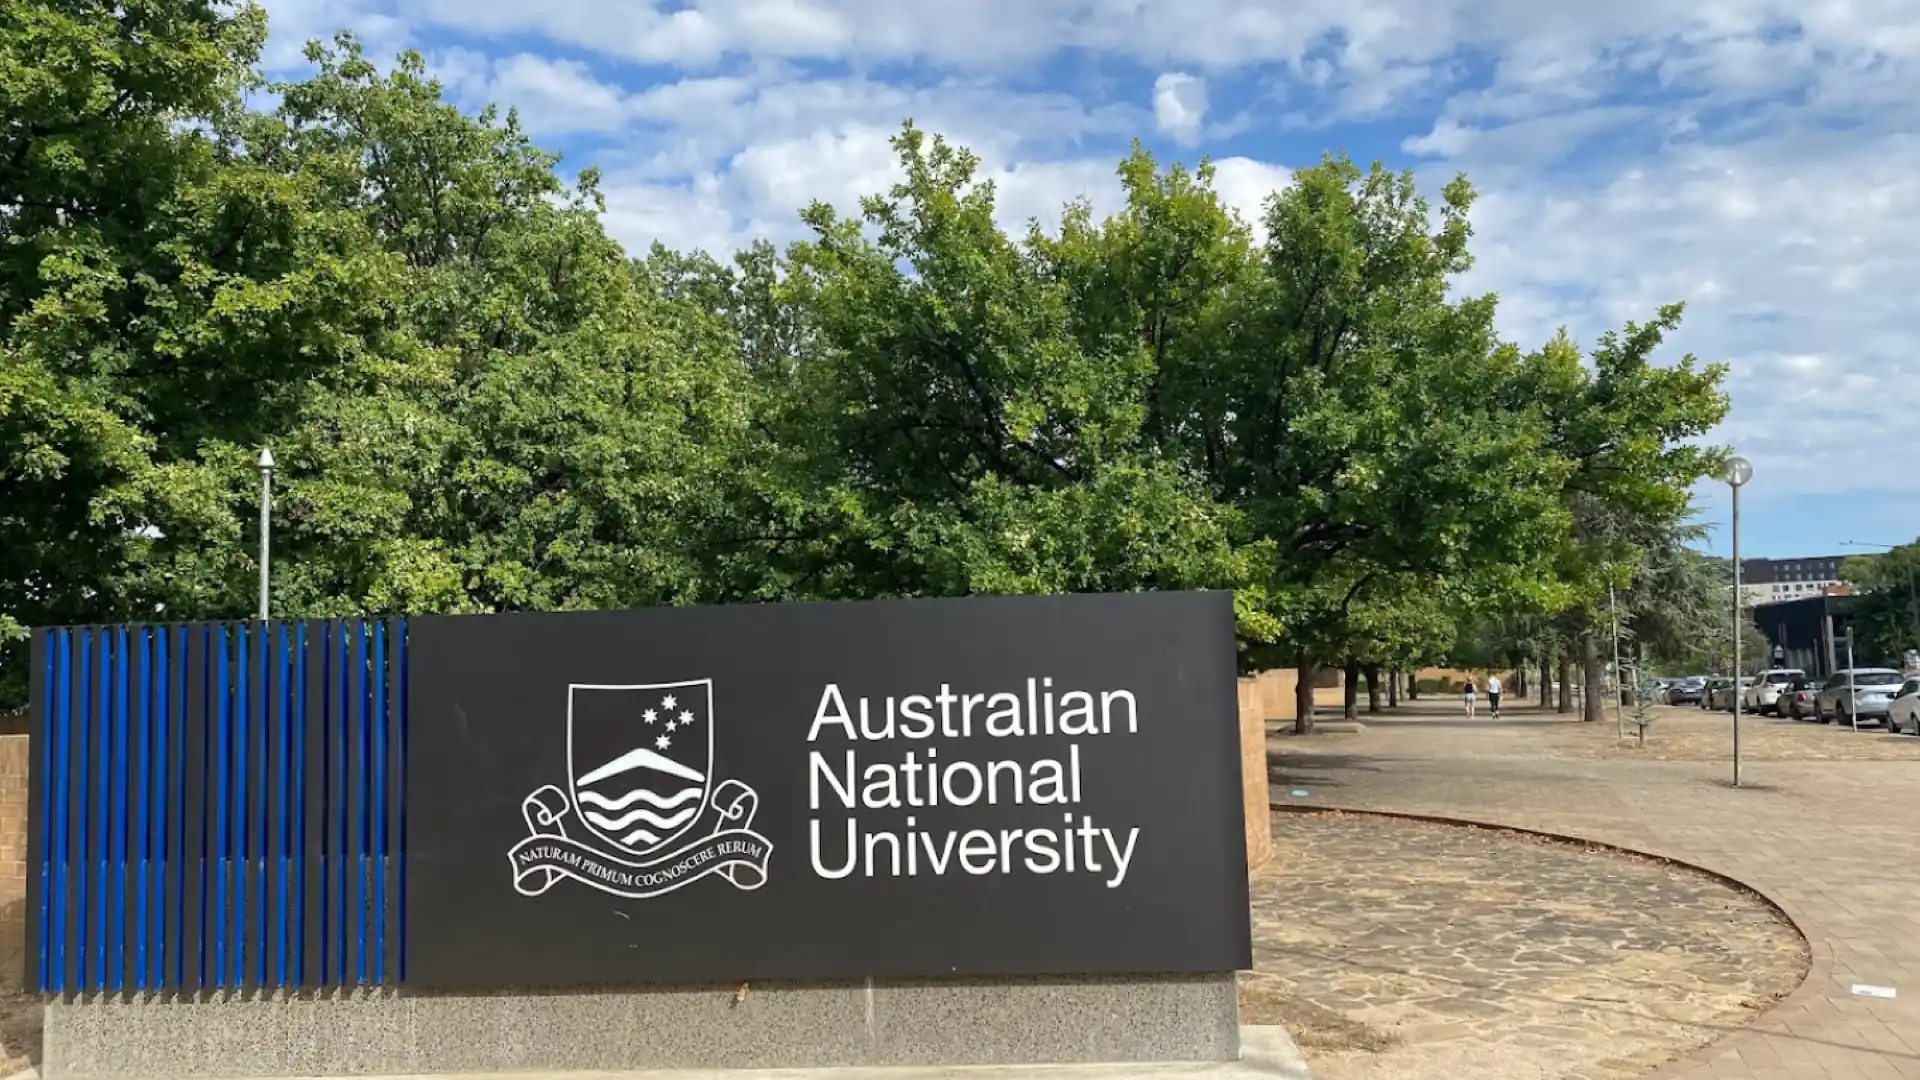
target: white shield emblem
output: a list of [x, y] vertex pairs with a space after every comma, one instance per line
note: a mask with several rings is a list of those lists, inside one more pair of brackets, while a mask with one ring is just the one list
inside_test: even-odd
[[578, 819], [607, 844], [639, 858], [664, 848], [698, 822], [710, 798], [713, 747], [712, 680], [704, 679], [670, 683], [613, 686], [571, 685], [568, 717], [571, 797]]

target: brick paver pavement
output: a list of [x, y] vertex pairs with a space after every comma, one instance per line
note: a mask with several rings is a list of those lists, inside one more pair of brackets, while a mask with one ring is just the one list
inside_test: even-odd
[[[1749, 884], [1779, 905], [1809, 938], [1812, 970], [1800, 988], [1753, 1024], [1655, 1074], [1673, 1080], [1867, 1080], [1920, 1077], [1920, 761], [1770, 760], [1749, 763], [1740, 789], [1729, 786], [1727, 763], [1583, 757], [1552, 748], [1566, 739], [1569, 721], [1517, 712], [1501, 722], [1465, 722], [1455, 710], [1422, 704], [1370, 721], [1362, 735], [1270, 739], [1274, 802], [1426, 814], [1566, 834], [1684, 860]], [[1892, 1000], [1854, 995], [1856, 983], [1896, 988]], [[1808, 730], [1808, 738], [1883, 739], [1889, 736]]]

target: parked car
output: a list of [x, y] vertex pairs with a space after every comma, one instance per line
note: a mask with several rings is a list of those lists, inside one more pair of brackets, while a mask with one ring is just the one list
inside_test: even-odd
[[1712, 709], [1732, 712], [1736, 695], [1745, 693], [1753, 681], [1748, 677], [1742, 677], [1737, 684], [1730, 678], [1718, 680], [1709, 688], [1709, 700], [1707, 707]]
[[1804, 677], [1794, 681], [1782, 694], [1777, 705], [1778, 713], [1798, 721], [1810, 718], [1814, 715], [1815, 701], [1821, 688], [1821, 683], [1817, 680]]
[[1695, 676], [1678, 679], [1668, 686], [1664, 698], [1664, 703], [1670, 705], [1699, 704], [1704, 693], [1707, 681], [1705, 677]]
[[1673, 680], [1665, 678], [1647, 676], [1639, 679], [1634, 692], [1634, 697], [1623, 700], [1623, 704], [1631, 705], [1637, 702], [1664, 703], [1667, 688]]
[[1716, 690], [1727, 683], [1726, 679], [1718, 677], [1711, 677], [1706, 679], [1697, 703], [1702, 710], [1710, 709], [1713, 695]]
[[1824, 721], [1830, 718], [1842, 722], [1884, 723], [1888, 719], [1892, 697], [1904, 680], [1900, 672], [1889, 668], [1855, 668], [1835, 672], [1822, 687], [1815, 704], [1816, 718]]
[[1916, 735], [1920, 735], [1920, 676], [1909, 675], [1897, 690], [1890, 705], [1887, 726], [1890, 732], [1903, 733], [1910, 731]]
[[1733, 685], [1733, 679], [1725, 677], [1715, 677], [1708, 680], [1700, 702], [1701, 708], [1709, 710], [1718, 709], [1730, 704], [1730, 700], [1726, 697]]
[[1756, 676], [1752, 685], [1744, 697], [1744, 704], [1747, 711], [1760, 715], [1773, 714], [1778, 715], [1778, 704], [1780, 696], [1795, 679], [1803, 679], [1806, 673], [1799, 669], [1769, 669]]

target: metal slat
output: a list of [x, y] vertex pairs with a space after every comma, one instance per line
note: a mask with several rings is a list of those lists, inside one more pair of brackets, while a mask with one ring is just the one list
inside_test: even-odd
[[108, 825], [110, 873], [109, 878], [107, 932], [107, 986], [116, 993], [123, 991], [125, 983], [128, 840], [130, 712], [129, 689], [129, 635], [125, 627], [116, 630], [111, 641], [114, 653], [114, 695], [112, 701], [112, 736], [113, 758], [110, 768], [111, 799]]
[[348, 948], [348, 965], [352, 983], [365, 983], [367, 973], [368, 919], [367, 844], [368, 728], [369, 680], [368, 676], [369, 646], [366, 621], [357, 619], [354, 625], [353, 712], [349, 750], [349, 770], [347, 824], [349, 838], [350, 908]]
[[96, 683], [90, 727], [90, 797], [89, 884], [87, 924], [88, 974], [84, 988], [98, 992], [106, 989], [108, 887], [109, 871], [108, 817], [110, 808], [112, 751], [110, 718], [112, 709], [113, 672], [112, 631], [102, 627], [95, 635], [95, 669]]
[[134, 652], [137, 666], [134, 755], [127, 798], [132, 812], [128, 845], [131, 867], [132, 942], [133, 956], [125, 982], [134, 989], [145, 990], [148, 985], [149, 875], [152, 863], [152, 849], [148, 816], [153, 691], [152, 636], [148, 628], [140, 627], [133, 631]]
[[272, 984], [281, 987], [289, 985], [289, 938], [291, 862], [293, 857], [290, 804], [291, 791], [290, 752], [291, 701], [294, 690], [290, 660], [290, 628], [282, 622], [276, 627], [275, 646], [276, 693], [274, 782], [275, 796], [270, 811], [273, 820], [271, 877], [274, 888], [271, 909], [273, 916], [274, 964]]
[[299, 748], [299, 790], [297, 821], [304, 855], [299, 870], [301, 914], [300, 985], [311, 987], [324, 985], [325, 834], [326, 761], [329, 672], [329, 623], [315, 622], [304, 626], [303, 675], [305, 682]]
[[227, 888], [225, 917], [222, 921], [226, 951], [223, 986], [237, 989], [244, 985], [247, 937], [247, 836], [248, 756], [251, 722], [251, 692], [250, 635], [247, 623], [233, 626], [234, 653], [229, 686], [232, 691], [231, 721], [228, 763], [229, 774], [228, 837], [223, 876]]
[[215, 840], [209, 819], [210, 750], [217, 714], [211, 677], [214, 665], [214, 637], [211, 625], [195, 625], [188, 631], [187, 697], [184, 730], [182, 801], [183, 856], [182, 943], [182, 990], [194, 991], [209, 987], [207, 920], [211, 894], [211, 842]]
[[63, 774], [68, 784], [62, 810], [66, 817], [63, 850], [67, 883], [62, 937], [63, 991], [69, 994], [83, 990], [85, 974], [85, 931], [87, 868], [87, 803], [88, 721], [91, 697], [92, 640], [90, 629], [80, 628], [73, 633], [70, 673], [71, 707], [68, 714]]
[[64, 993], [72, 984], [67, 961], [72, 920], [71, 839], [70, 831], [72, 711], [74, 692], [73, 631], [62, 628], [55, 637], [55, 659], [56, 705], [50, 716], [52, 733], [47, 745], [54, 764], [47, 772], [50, 809], [48, 842], [51, 852], [48, 880], [48, 979], [46, 989], [49, 993]]
[[163, 984], [174, 989], [183, 986], [186, 975], [185, 910], [184, 894], [188, 861], [185, 761], [188, 753], [188, 690], [190, 663], [190, 628], [183, 626], [171, 630], [169, 689], [171, 697], [167, 735], [166, 789], [163, 793], [166, 823], [166, 866], [163, 902], [164, 939], [163, 954]]
[[[399, 685], [400, 721], [396, 743], [399, 752], [395, 763], [398, 800], [394, 815], [397, 840], [397, 879], [399, 884], [396, 927], [398, 939], [397, 960], [399, 984], [404, 984], [407, 977], [408, 892], [407, 885], [409, 844], [407, 826], [407, 780], [409, 764], [410, 683], [410, 645], [404, 645], [399, 660]], [[410, 642], [405, 618], [397, 622], [403, 643]]]
[[230, 929], [228, 985], [235, 988], [252, 987], [251, 971], [254, 954], [254, 929], [257, 923], [253, 885], [252, 860], [255, 840], [251, 810], [254, 786], [252, 766], [258, 728], [255, 707], [258, 697], [257, 665], [254, 644], [254, 623], [236, 624], [235, 738], [232, 761], [234, 781], [232, 811], [233, 845], [230, 862], [233, 884], [227, 925]]
[[352, 718], [351, 630], [347, 622], [336, 623], [338, 638], [333, 643], [335, 665], [329, 721], [328, 859], [328, 932], [326, 944], [328, 970], [333, 984], [346, 985], [349, 968], [347, 952], [348, 882], [346, 874], [347, 832], [347, 744]]
[[270, 849], [267, 810], [269, 803], [268, 772], [273, 729], [271, 705], [274, 669], [271, 665], [271, 623], [260, 622], [254, 632], [255, 674], [250, 742], [251, 750], [248, 810], [248, 861], [245, 868], [249, 878], [247, 952], [248, 985], [256, 987], [270, 985], [269, 902], [267, 871]]
[[373, 793], [374, 807], [373, 865], [375, 897], [373, 906], [374, 934], [373, 954], [375, 958], [369, 980], [388, 985], [398, 982], [393, 954], [397, 945], [390, 931], [395, 890], [392, 881], [393, 852], [391, 824], [393, 820], [390, 776], [392, 759], [390, 734], [393, 729], [392, 707], [397, 653], [401, 646], [388, 620], [376, 625], [375, 671], [377, 678], [376, 699], [378, 707], [373, 731], [374, 761]]
[[61, 630], [56, 642], [56, 679], [60, 684], [54, 717], [54, 732], [47, 745], [54, 755], [54, 767], [46, 774], [54, 813], [48, 843], [54, 850], [46, 900], [52, 949], [46, 968], [49, 994], [63, 994], [74, 982], [67, 967], [68, 939], [73, 933], [73, 837], [69, 832], [73, 786], [73, 630]]
[[172, 717], [179, 671], [170, 644], [176, 632], [173, 627], [159, 627], [155, 634], [155, 703], [154, 748], [149, 793], [151, 814], [150, 829], [154, 866], [150, 879], [151, 903], [150, 988], [159, 989], [171, 985], [168, 965], [171, 922], [170, 888], [177, 860], [174, 856], [173, 819], [178, 816], [167, 812], [173, 804], [175, 758]]

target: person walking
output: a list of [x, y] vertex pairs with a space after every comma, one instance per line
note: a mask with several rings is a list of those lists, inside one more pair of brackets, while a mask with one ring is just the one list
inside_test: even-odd
[[1490, 717], [1496, 719], [1500, 718], [1500, 712], [1502, 685], [1497, 675], [1490, 675], [1486, 681], [1486, 691], [1490, 709]]
[[1475, 719], [1476, 713], [1476, 687], [1473, 679], [1470, 675], [1466, 680], [1463, 689], [1463, 704], [1465, 717], [1470, 720]]

